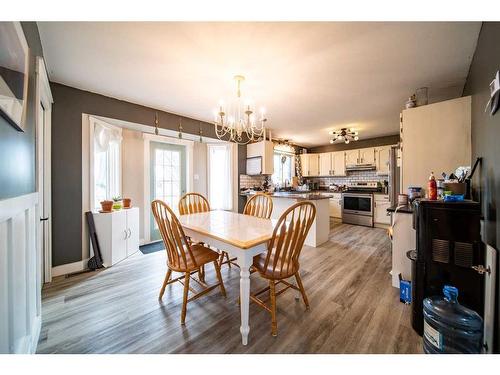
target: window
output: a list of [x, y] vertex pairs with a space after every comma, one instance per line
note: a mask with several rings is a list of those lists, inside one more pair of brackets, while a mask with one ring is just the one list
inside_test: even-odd
[[233, 210], [232, 175], [231, 145], [227, 144], [218, 145], [212, 144], [208, 144], [208, 161], [209, 173], [208, 192], [211, 209]]
[[100, 208], [100, 202], [104, 200], [108, 200], [121, 195], [121, 129], [110, 125], [101, 123], [95, 120], [90, 122], [93, 127], [93, 208]]
[[272, 182], [281, 186], [285, 186], [285, 181], [288, 187], [291, 183], [292, 176], [294, 176], [293, 169], [294, 171], [294, 155], [286, 153], [280, 152], [274, 152], [274, 172], [272, 176]]

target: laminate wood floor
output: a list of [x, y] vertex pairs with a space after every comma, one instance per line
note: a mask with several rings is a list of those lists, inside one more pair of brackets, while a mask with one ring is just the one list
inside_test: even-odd
[[[306, 311], [301, 300], [295, 301], [295, 291], [290, 290], [278, 297], [278, 337], [270, 336], [270, 315], [255, 304], [250, 305], [250, 333], [248, 346], [241, 346], [239, 311], [237, 300], [239, 292], [239, 269], [224, 266], [222, 272], [228, 296], [224, 299], [217, 290], [188, 304], [186, 326], [180, 326], [182, 286], [178, 283], [168, 286], [162, 303], [157, 298], [166, 270], [166, 255], [163, 251], [145, 255], [138, 253], [109, 269], [55, 280], [43, 290], [42, 313], [42, 327], [37, 353], [422, 353], [422, 340], [410, 327], [410, 307], [400, 303], [398, 289], [391, 287], [391, 255], [390, 244], [385, 230], [333, 223], [329, 241], [320, 248], [304, 247], [301, 257], [301, 275], [312, 308]], [[251, 277], [252, 291], [266, 284], [254, 273]], [[215, 280], [214, 267], [208, 266], [206, 277], [208, 284]]]

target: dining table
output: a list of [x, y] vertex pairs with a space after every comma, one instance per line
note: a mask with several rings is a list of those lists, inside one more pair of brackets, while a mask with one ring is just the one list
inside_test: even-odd
[[254, 256], [267, 251], [267, 245], [272, 236], [277, 220], [273, 219], [265, 219], [223, 210], [215, 210], [206, 212], [183, 215], [179, 216], [180, 223], [186, 235], [217, 249], [225, 251], [229, 254], [231, 258], [235, 258], [240, 270], [240, 306], [241, 322], [240, 329], [243, 345], [247, 345], [250, 330], [249, 321], [250, 286], [250, 270]]

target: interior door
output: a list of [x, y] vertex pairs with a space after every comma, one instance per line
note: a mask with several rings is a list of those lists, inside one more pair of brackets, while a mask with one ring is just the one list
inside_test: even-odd
[[[172, 210], [177, 214], [178, 212], [178, 203], [181, 196], [186, 193], [186, 146], [157, 142], [150, 142], [150, 173], [151, 179], [150, 183], [152, 200], [159, 199], [167, 203]], [[151, 212], [150, 221], [151, 219], [151, 241], [159, 240], [161, 237], [156, 223]]]

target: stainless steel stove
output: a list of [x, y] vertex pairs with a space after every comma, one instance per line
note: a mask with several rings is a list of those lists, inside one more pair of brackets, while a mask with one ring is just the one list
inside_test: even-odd
[[346, 191], [342, 195], [342, 219], [343, 223], [373, 227], [373, 218], [374, 214], [373, 203], [373, 193], [380, 191], [377, 181], [361, 181], [349, 184]]

